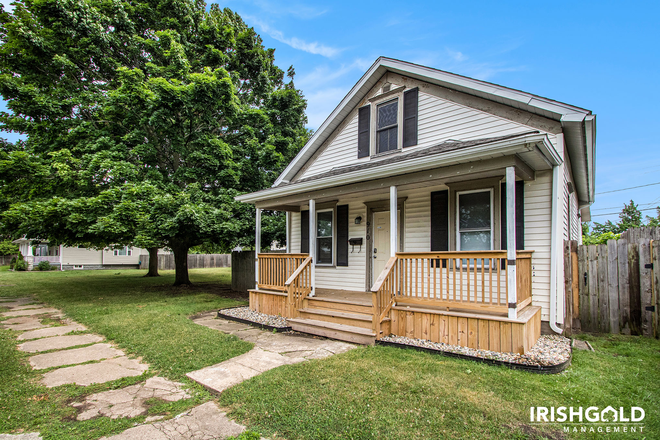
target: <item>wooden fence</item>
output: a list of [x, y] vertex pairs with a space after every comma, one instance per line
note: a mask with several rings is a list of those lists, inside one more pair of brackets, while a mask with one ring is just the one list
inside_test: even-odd
[[9, 265], [11, 261], [12, 258], [16, 256], [17, 255], [7, 255], [5, 256], [0, 256], [0, 266], [2, 266]]
[[[188, 269], [207, 268], [231, 267], [231, 258], [229, 254], [188, 254]], [[158, 254], [158, 270], [174, 270], [175, 268], [174, 254]], [[149, 254], [142, 254], [140, 257], [140, 269], [148, 269], [149, 259]]]
[[606, 245], [577, 245], [576, 241], [565, 242], [564, 250], [565, 260], [566, 323], [565, 328], [568, 335], [577, 330], [592, 332], [640, 335], [657, 338], [659, 334], [658, 315], [660, 308], [660, 228], [635, 228], [624, 232], [619, 240], [609, 240]]

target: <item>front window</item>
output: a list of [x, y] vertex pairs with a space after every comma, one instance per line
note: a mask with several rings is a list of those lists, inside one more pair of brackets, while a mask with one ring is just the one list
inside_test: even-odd
[[330, 265], [333, 264], [333, 210], [323, 211], [317, 212], [317, 243], [316, 241], [317, 264], [326, 264]]
[[132, 250], [128, 247], [123, 247], [125, 248], [116, 249], [113, 251], [113, 255], [116, 256], [131, 256], [132, 254]]
[[398, 146], [398, 98], [377, 106], [377, 125], [376, 129], [377, 147], [377, 153], [380, 153], [392, 150], [396, 150]]
[[492, 250], [492, 227], [492, 190], [478, 190], [458, 193], [457, 225], [457, 242], [460, 251]]

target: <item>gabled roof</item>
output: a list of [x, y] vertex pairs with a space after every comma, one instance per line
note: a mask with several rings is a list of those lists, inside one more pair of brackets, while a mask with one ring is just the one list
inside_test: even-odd
[[278, 178], [273, 186], [289, 183], [354, 108], [360, 103], [385, 73], [391, 72], [506, 105], [561, 122], [570, 158], [578, 196], [581, 204], [589, 204], [593, 202], [594, 193], [595, 147], [595, 116], [588, 110], [546, 98], [498, 85], [427, 67], [390, 58], [380, 57], [376, 61], [348, 93]]

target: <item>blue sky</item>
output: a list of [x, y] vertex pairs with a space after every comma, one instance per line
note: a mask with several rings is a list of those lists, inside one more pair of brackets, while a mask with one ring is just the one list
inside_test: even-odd
[[[309, 127], [316, 129], [378, 56], [388, 56], [488, 81], [590, 109], [597, 115], [597, 154], [596, 193], [660, 182], [660, 142], [653, 132], [660, 114], [657, 104], [660, 100], [660, 28], [657, 24], [660, 2], [461, 2], [429, 2], [345, 1], [325, 2], [265, 0], [240, 1], [230, 0], [219, 4], [234, 10], [263, 37], [265, 46], [275, 48], [276, 63], [285, 70], [292, 64], [297, 72], [295, 82], [308, 99]], [[645, 209], [660, 204], [660, 184], [632, 190], [597, 195], [591, 212], [595, 221], [615, 220], [618, 212], [631, 198]]]

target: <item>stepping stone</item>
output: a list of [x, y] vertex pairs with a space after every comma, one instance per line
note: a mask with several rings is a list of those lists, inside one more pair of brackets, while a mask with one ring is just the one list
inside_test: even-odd
[[58, 336], [29, 341], [18, 345], [18, 349], [22, 351], [31, 353], [57, 349], [61, 349], [81, 345], [90, 344], [102, 341], [103, 337], [91, 334], [86, 334], [84, 335], [76, 335]]
[[38, 432], [33, 432], [33, 433], [11, 434], [0, 434], [0, 440], [42, 440], [42, 438]]
[[0, 324], [6, 325], [7, 324], [13, 325], [18, 324], [22, 324], [34, 321], [38, 321], [41, 319], [31, 316], [20, 316], [22, 317], [17, 317], [11, 318], [1, 321], [0, 320]]
[[[42, 308], [44, 306], [40, 304], [35, 304], [33, 305], [29, 305], [17, 306], [11, 307], [13, 311], [14, 310], [25, 310]], [[0, 306], [2, 305], [1, 303]]]
[[20, 310], [12, 311], [3, 313], [2, 316], [8, 317], [23, 316], [37, 315], [55, 313], [61, 313], [61, 311], [57, 309], [53, 308], [37, 308], [39, 309]]
[[113, 347], [109, 343], [104, 343], [76, 349], [65, 350], [33, 356], [29, 358], [30, 363], [34, 369], [43, 369], [67, 365], [79, 364], [90, 361], [106, 359], [122, 356], [126, 356], [124, 352]]
[[77, 417], [78, 421], [87, 420], [99, 416], [109, 417], [113, 419], [121, 417], [134, 417], [148, 413], [148, 409], [144, 402], [148, 399], [157, 398], [170, 402], [192, 397], [182, 388], [184, 384], [170, 381], [161, 377], [153, 377], [143, 383], [116, 390], [107, 391], [87, 396], [84, 402], [70, 405], [83, 411]]
[[143, 440], [147, 439], [152, 440], [215, 439], [225, 439], [230, 436], [239, 436], [246, 428], [229, 419], [224, 412], [220, 410], [214, 402], [207, 402], [173, 418], [165, 421], [142, 425], [129, 429], [120, 434], [110, 437], [104, 437], [100, 440]]
[[44, 385], [50, 388], [65, 384], [75, 384], [85, 386], [95, 383], [102, 383], [119, 379], [125, 377], [129, 377], [138, 376], [142, 374], [148, 369], [148, 365], [140, 364], [137, 360], [124, 357], [120, 357], [102, 361], [98, 363], [80, 365], [62, 368], [51, 371], [44, 374], [42, 381]]
[[0, 302], [0, 307], [7, 307], [9, 308], [18, 307], [33, 303], [36, 303], [37, 301], [31, 298], [20, 298], [13, 301], [10, 301]]
[[36, 318], [32, 317], [25, 317], [21, 318], [15, 318], [17, 319], [21, 319], [21, 321], [15, 321], [13, 319], [2, 321], [2, 325], [5, 329], [17, 331], [23, 331], [27, 330], [40, 329], [48, 327], [47, 325], [42, 324], [40, 320]]
[[269, 370], [284, 365], [293, 364], [304, 361], [304, 358], [291, 358], [257, 348], [255, 348], [249, 352], [218, 364], [185, 374], [186, 376], [210, 390], [219, 393], [250, 378]]
[[60, 336], [75, 331], [82, 331], [86, 330], [86, 327], [80, 324], [75, 323], [69, 325], [56, 327], [52, 327], [36, 330], [25, 332], [18, 336], [17, 340], [26, 340], [35, 339], [54, 336]]

